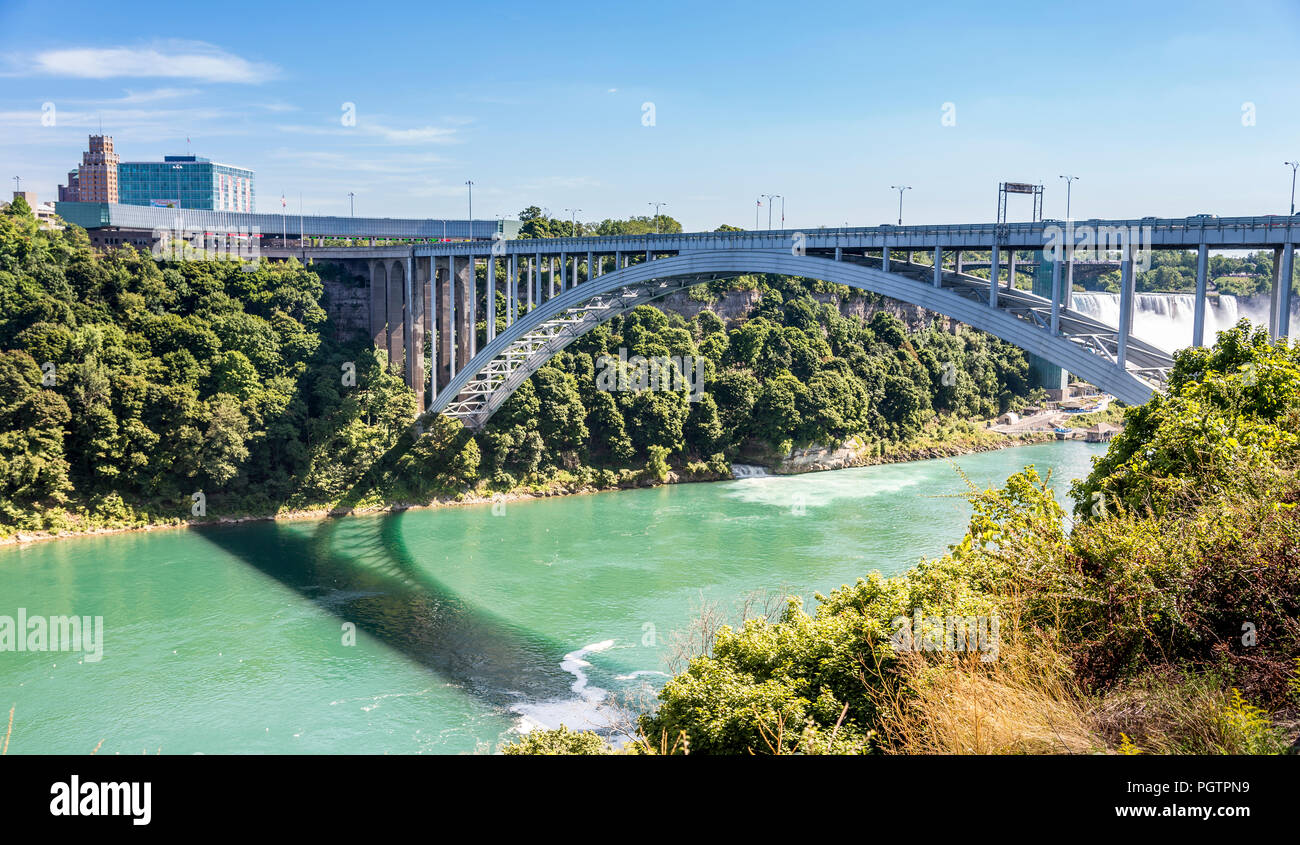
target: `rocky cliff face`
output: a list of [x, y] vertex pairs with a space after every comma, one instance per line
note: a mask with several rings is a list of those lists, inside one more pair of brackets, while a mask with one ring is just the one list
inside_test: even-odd
[[366, 285], [352, 280], [339, 281], [322, 278], [325, 291], [325, 300], [324, 305], [335, 327], [335, 341], [345, 341], [355, 336], [366, 336], [369, 332], [369, 291]]

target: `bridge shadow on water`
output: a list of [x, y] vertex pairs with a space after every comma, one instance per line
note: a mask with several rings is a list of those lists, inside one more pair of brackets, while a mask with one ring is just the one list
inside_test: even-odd
[[234, 526], [199, 527], [195, 530], [207, 541], [307, 599], [342, 622], [353, 622], [359, 630], [487, 703], [501, 707], [520, 702], [568, 697], [574, 677], [559, 667], [567, 649], [543, 635], [512, 624], [458, 596], [417, 564], [409, 553], [401, 536], [402, 512], [383, 515], [325, 519], [306, 533], [301, 523], [252, 522]]

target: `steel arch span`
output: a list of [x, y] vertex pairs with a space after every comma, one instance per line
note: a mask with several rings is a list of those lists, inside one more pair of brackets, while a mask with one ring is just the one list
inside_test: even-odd
[[425, 414], [444, 413], [461, 419], [471, 429], [481, 428], [515, 389], [562, 349], [595, 327], [638, 306], [703, 282], [747, 274], [768, 274], [813, 278], [881, 295], [930, 310], [1000, 338], [1081, 377], [1128, 404], [1141, 404], [1151, 396], [1173, 362], [1169, 355], [1148, 343], [1130, 337], [1126, 367], [1116, 361], [1117, 329], [1065, 308], [1055, 316], [1060, 333], [1051, 332], [1051, 300], [1019, 290], [999, 288], [995, 306], [989, 304], [989, 280], [943, 270], [936, 280], [933, 266], [895, 262], [889, 272], [863, 258], [834, 259], [795, 254], [787, 250], [723, 250], [693, 251], [639, 263], [597, 276], [562, 292], [521, 317], [485, 345], [437, 394]]

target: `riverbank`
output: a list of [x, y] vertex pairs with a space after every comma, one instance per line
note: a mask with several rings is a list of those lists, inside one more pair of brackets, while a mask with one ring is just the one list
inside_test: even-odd
[[[134, 532], [147, 532], [270, 521], [305, 521], [465, 505], [501, 503], [553, 497], [583, 495], [653, 486], [732, 480], [733, 474], [705, 471], [689, 472], [685, 466], [668, 472], [664, 479], [655, 478], [644, 469], [623, 469], [613, 487], [584, 483], [566, 471], [540, 484], [521, 484], [507, 491], [471, 490], [451, 496], [438, 496], [426, 502], [400, 502], [368, 504], [342, 509], [335, 505], [280, 510], [273, 513], [253, 513], [209, 518], [152, 520], [56, 531], [18, 531], [0, 538], [0, 547]], [[788, 456], [760, 455], [764, 468], [776, 476], [962, 456], [1051, 441], [1052, 437], [1044, 432], [1030, 432], [1008, 437], [966, 422], [964, 431], [954, 432], [951, 428], [937, 429], [932, 425], [924, 435], [906, 443], [888, 444], [878, 441], [829, 448], [813, 447], [793, 450]], [[73, 523], [84, 516], [69, 512], [66, 518]]]

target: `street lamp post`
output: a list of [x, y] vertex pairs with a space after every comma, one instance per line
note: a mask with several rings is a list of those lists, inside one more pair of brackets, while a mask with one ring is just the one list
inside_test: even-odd
[[1058, 177], [1067, 181], [1067, 211], [1066, 218], [1067, 220], [1071, 219], [1070, 214], [1070, 206], [1072, 182], [1077, 180], [1081, 177], [1070, 175], [1061, 175]]
[[647, 204], [654, 207], [654, 214], [655, 234], [659, 234], [659, 209], [668, 204], [665, 202], [650, 202]]
[[469, 216], [468, 220], [469, 230], [469, 240], [473, 241], [473, 231], [472, 224], [473, 220], [472, 213], [472, 188], [473, 184], [472, 180], [468, 180], [465, 182], [468, 192], [468, 208]]
[[1296, 172], [1298, 167], [1300, 167], [1300, 161], [1288, 161], [1283, 164], [1290, 166], [1293, 172], [1291, 191], [1291, 199], [1290, 212], [1293, 217], [1296, 213], [1295, 201], [1296, 183]]
[[891, 189], [898, 190], [899, 194], [899, 208], [898, 225], [902, 227], [903, 213], [903, 197], [904, 191], [911, 189], [912, 186], [901, 186], [891, 185]]
[[576, 214], [581, 212], [583, 209], [564, 209], [571, 214], [571, 236], [576, 237], [578, 236], [578, 229], [576, 223]]
[[348, 194], [350, 202], [350, 215], [355, 218], [354, 201], [354, 192], [349, 192]]
[[767, 199], [768, 203], [768, 230], [771, 230], [772, 204], [773, 206], [772, 200], [778, 197], [780, 195], [763, 194], [762, 197]]

